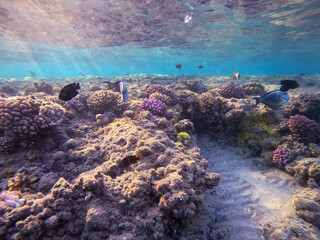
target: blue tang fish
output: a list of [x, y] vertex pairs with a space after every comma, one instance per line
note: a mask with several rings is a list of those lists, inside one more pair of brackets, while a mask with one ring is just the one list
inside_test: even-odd
[[109, 87], [109, 89], [115, 90], [119, 92], [120, 92], [121, 100], [122, 101], [127, 101], [129, 98], [129, 93], [127, 89], [125, 84], [121, 81], [111, 82], [105, 81], [105, 83], [107, 83]]
[[287, 93], [280, 90], [276, 90], [268, 93], [262, 97], [252, 99], [256, 100], [256, 106], [258, 103], [262, 103], [265, 104], [269, 106], [280, 106], [286, 103], [287, 103], [290, 98], [288, 94]]

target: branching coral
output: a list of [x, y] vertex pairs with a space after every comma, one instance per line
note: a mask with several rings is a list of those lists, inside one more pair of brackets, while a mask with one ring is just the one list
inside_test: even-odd
[[162, 116], [165, 113], [166, 109], [166, 105], [164, 103], [157, 99], [144, 99], [142, 103], [141, 104], [141, 108], [145, 110], [147, 110], [156, 115]]
[[288, 123], [289, 128], [292, 134], [293, 139], [296, 141], [304, 143], [310, 143], [315, 142], [318, 129], [318, 125], [315, 120], [310, 120], [310, 119], [302, 115], [296, 115], [294, 116], [290, 116]]
[[273, 162], [276, 166], [280, 168], [284, 168], [285, 165], [291, 160], [289, 156], [289, 152], [281, 146], [279, 145], [273, 152]]

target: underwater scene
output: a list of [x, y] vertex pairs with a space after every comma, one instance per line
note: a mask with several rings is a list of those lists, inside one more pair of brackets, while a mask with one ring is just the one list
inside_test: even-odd
[[130, 0], [0, 0], [0, 239], [7, 240], [261, 240], [320, 240], [320, 0]]

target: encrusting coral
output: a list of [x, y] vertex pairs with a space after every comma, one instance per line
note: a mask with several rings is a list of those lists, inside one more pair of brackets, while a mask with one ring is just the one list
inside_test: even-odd
[[[82, 239], [126, 236], [129, 239], [165, 239], [171, 231], [184, 225], [202, 207], [202, 199], [205, 191], [218, 185], [219, 179], [219, 174], [205, 172], [208, 165], [207, 161], [202, 158], [197, 148], [189, 148], [182, 151], [166, 133], [174, 130], [170, 123], [165, 130], [160, 130], [157, 126], [157, 117], [149, 113], [148, 119], [143, 119], [137, 123], [128, 118], [118, 119], [101, 129], [102, 134], [90, 140], [93, 149], [99, 146], [99, 150], [104, 158], [104, 162], [90, 171], [86, 171], [70, 181], [64, 178], [60, 178], [46, 195], [39, 192], [42, 180], [47, 175], [40, 169], [21, 169], [9, 182], [9, 190], [19, 190], [23, 192], [23, 198], [27, 200], [24, 205], [13, 210], [7, 207], [3, 209], [3, 214], [6, 218], [5, 228], [0, 234], [7, 234], [18, 239], [32, 239], [42, 236], [54, 236], [56, 240], [68, 237], [72, 239]], [[121, 161], [128, 156], [140, 156], [126, 168], [121, 167]]]
[[230, 83], [230, 84], [220, 87], [220, 91], [219, 92], [222, 97], [229, 98], [244, 98], [245, 96], [245, 88], [242, 87], [237, 84], [234, 83]]

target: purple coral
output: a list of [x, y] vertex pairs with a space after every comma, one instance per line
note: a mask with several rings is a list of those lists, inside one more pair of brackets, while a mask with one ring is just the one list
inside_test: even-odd
[[66, 105], [66, 109], [68, 110], [71, 109], [75, 110], [75, 111], [80, 113], [84, 111], [85, 109], [85, 105], [81, 102], [79, 100], [73, 99], [69, 101], [68, 101]]
[[278, 146], [273, 152], [273, 158], [272, 162], [278, 167], [280, 168], [284, 168], [285, 165], [291, 160], [289, 156], [289, 152], [281, 146]]
[[147, 110], [156, 115], [162, 116], [165, 113], [166, 109], [166, 105], [164, 103], [157, 99], [152, 98], [150, 99], [144, 99], [141, 105], [141, 108], [145, 110]]
[[237, 84], [233, 83], [231, 83], [225, 86], [221, 86], [219, 92], [222, 97], [229, 98], [233, 98], [231, 97], [238, 98], [244, 98], [245, 96], [245, 88], [242, 87]]
[[306, 144], [310, 143], [315, 142], [318, 126], [317, 122], [306, 117], [302, 115], [297, 115], [293, 116], [289, 117], [288, 125], [290, 130], [292, 134], [293, 140], [303, 143], [307, 143]]
[[157, 84], [150, 86], [146, 91], [146, 93], [148, 97], [153, 93], [158, 92], [166, 95], [172, 97], [174, 96], [174, 92], [172, 90], [165, 87], [161, 85]]

